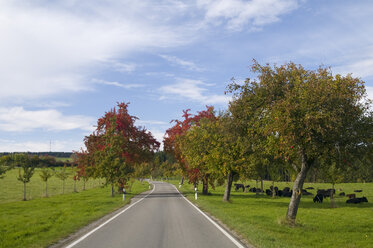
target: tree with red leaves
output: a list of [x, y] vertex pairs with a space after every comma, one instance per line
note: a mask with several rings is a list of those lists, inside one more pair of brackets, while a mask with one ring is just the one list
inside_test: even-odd
[[134, 171], [134, 167], [138, 164], [151, 159], [154, 151], [158, 150], [160, 144], [156, 140], [149, 131], [142, 127], [135, 126], [135, 122], [137, 117], [129, 115], [128, 110], [128, 103], [118, 103], [117, 108], [113, 108], [98, 120], [96, 130], [89, 136], [85, 137], [85, 142], [86, 150], [77, 153], [79, 167], [81, 174], [88, 173], [95, 177], [105, 178], [107, 185], [111, 184], [112, 196], [114, 196], [114, 185], [118, 183], [118, 186], [123, 187], [129, 179]]
[[164, 150], [169, 153], [173, 154], [179, 165], [182, 172], [183, 176], [188, 178], [189, 182], [195, 185], [201, 180], [203, 184], [203, 194], [208, 194], [209, 173], [205, 173], [199, 168], [191, 167], [185, 159], [182, 152], [182, 146], [181, 142], [182, 137], [186, 135], [187, 131], [193, 126], [198, 126], [201, 119], [216, 119], [213, 106], [206, 106], [206, 110], [198, 112], [195, 116], [189, 113], [190, 109], [183, 110], [183, 120], [172, 120], [176, 124], [167, 130], [164, 140]]

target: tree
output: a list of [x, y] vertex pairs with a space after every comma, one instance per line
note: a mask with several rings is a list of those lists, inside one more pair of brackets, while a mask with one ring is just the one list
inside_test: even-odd
[[64, 194], [65, 187], [65, 183], [66, 179], [70, 176], [70, 172], [66, 170], [66, 166], [62, 167], [64, 168], [58, 170], [58, 171], [55, 172], [56, 177], [63, 181], [62, 190], [62, 194]]
[[[302, 187], [308, 171], [317, 163], [320, 158], [332, 154], [340, 153], [345, 155], [352, 154], [357, 150], [366, 148], [368, 139], [371, 135], [372, 114], [369, 108], [370, 103], [367, 99], [363, 81], [350, 75], [344, 76], [339, 75], [333, 76], [329, 69], [321, 67], [317, 70], [306, 70], [302, 66], [291, 63], [280, 66], [260, 65], [255, 60], [251, 71], [259, 74], [258, 81], [247, 79], [244, 85], [232, 84], [230, 90], [236, 93], [232, 104], [238, 104], [242, 109], [249, 108], [251, 116], [245, 116], [253, 121], [251, 123], [257, 124], [260, 128], [253, 131], [262, 136], [276, 136], [276, 153], [291, 165], [297, 175], [293, 185], [293, 193], [289, 205], [286, 217], [290, 223], [295, 223], [298, 208], [301, 197]], [[251, 107], [244, 103], [254, 103]], [[344, 156], [347, 160], [349, 156]]]
[[40, 174], [39, 174], [41, 178], [45, 183], [45, 197], [48, 197], [48, 182], [49, 178], [51, 178], [52, 177], [54, 173], [52, 172], [54, 171], [46, 167], [45, 167], [41, 169]]
[[0, 179], [4, 178], [4, 177], [3, 173], [4, 175], [11, 167], [12, 169], [12, 160], [10, 155], [8, 155], [0, 157]]
[[88, 156], [83, 159], [77, 161], [85, 161], [78, 166], [91, 167], [93, 177], [103, 177], [106, 181], [106, 185], [111, 185], [111, 195], [114, 196], [114, 185], [118, 184], [119, 187], [123, 187], [127, 183], [134, 171], [135, 166], [144, 162], [151, 160], [154, 152], [158, 149], [160, 144], [155, 139], [145, 128], [135, 126], [135, 121], [137, 117], [129, 115], [128, 110], [128, 103], [117, 103], [118, 108], [114, 108], [98, 119], [96, 130], [89, 136], [85, 137], [85, 143], [86, 149], [83, 155], [76, 154], [81, 157]]
[[23, 200], [26, 201], [26, 184], [29, 183], [34, 173], [34, 170], [39, 163], [39, 159], [36, 155], [34, 156], [30, 156], [26, 154], [13, 154], [11, 158], [13, 162], [14, 165], [19, 168], [19, 174], [17, 178], [17, 180], [21, 181], [24, 185], [24, 191]]
[[[191, 168], [186, 162], [181, 149], [182, 143], [181, 139], [192, 126], [198, 126], [201, 119], [212, 119], [216, 118], [213, 107], [209, 106], [206, 106], [206, 110], [198, 112], [195, 116], [189, 113], [189, 109], [183, 111], [183, 120], [172, 120], [176, 124], [167, 130], [164, 139], [164, 148], [166, 152], [173, 154], [178, 163], [177, 163], [180, 167], [180, 171], [182, 171], [183, 177], [185, 176], [190, 180], [188, 181], [196, 185], [200, 181], [202, 181], [203, 187], [203, 194], [207, 194], [208, 190], [209, 178], [210, 175], [202, 172], [196, 167]], [[213, 185], [211, 181], [211, 185]]]

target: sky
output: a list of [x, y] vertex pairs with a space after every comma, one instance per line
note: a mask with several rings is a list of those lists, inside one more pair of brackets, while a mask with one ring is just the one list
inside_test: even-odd
[[226, 88], [233, 78], [240, 82], [255, 77], [249, 70], [254, 58], [260, 63], [281, 64], [292, 61], [309, 69], [316, 69], [321, 65], [331, 67], [333, 74], [351, 74], [366, 81], [368, 96], [373, 97], [373, 1], [319, 0], [146, 0], [139, 1], [115, 0], [53, 0], [0, 0], [0, 152], [29, 151], [78, 151], [83, 145], [83, 139], [93, 131], [98, 119], [119, 102], [129, 102], [129, 113], [139, 118], [136, 124], [149, 130], [161, 142], [165, 131], [171, 126], [170, 121], [181, 118], [182, 110], [189, 109], [194, 113], [205, 109], [205, 105], [212, 105], [218, 110], [226, 110], [231, 96], [225, 94]]

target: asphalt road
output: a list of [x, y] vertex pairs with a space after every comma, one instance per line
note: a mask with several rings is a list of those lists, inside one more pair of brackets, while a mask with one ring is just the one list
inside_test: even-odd
[[154, 182], [155, 188], [150, 194], [142, 194], [138, 196], [137, 202], [132, 203], [129, 208], [110, 221], [84, 238], [84, 236], [71, 243], [67, 247], [81, 248], [85, 247], [113, 248], [125, 247], [158, 248], [164, 247], [175, 248], [181, 248], [185, 247], [196, 248], [200, 247], [207, 248], [209, 247], [218, 248], [244, 247], [239, 245], [234, 244], [232, 240], [228, 237], [185, 199], [180, 194], [173, 185], [166, 183], [158, 182]]

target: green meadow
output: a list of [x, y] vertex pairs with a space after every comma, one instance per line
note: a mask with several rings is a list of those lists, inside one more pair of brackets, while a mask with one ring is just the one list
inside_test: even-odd
[[[364, 196], [368, 198], [369, 203], [353, 204], [346, 204], [347, 197], [335, 196], [335, 208], [333, 209], [329, 198], [324, 199], [322, 204], [313, 202], [313, 196], [302, 196], [297, 218], [297, 225], [293, 227], [287, 225], [284, 221], [290, 198], [284, 197], [273, 198], [269, 196], [253, 193], [235, 192], [232, 186], [231, 202], [222, 202], [225, 187], [219, 186], [214, 189], [210, 188], [210, 194], [205, 196], [201, 194], [202, 184], [198, 188], [198, 200], [194, 200], [194, 190], [192, 185], [184, 184], [179, 190], [190, 200], [203, 210], [221, 221], [243, 238], [256, 247], [354, 247], [373, 247], [373, 183], [346, 183], [336, 185], [336, 195], [343, 191], [347, 194], [355, 193], [358, 198]], [[316, 183], [306, 183], [304, 188], [314, 186], [315, 190], [307, 190], [315, 195], [317, 189], [326, 189], [331, 188], [332, 184]], [[274, 184], [280, 188], [292, 187], [292, 183], [279, 182]], [[248, 181], [243, 183], [256, 188], [256, 181]], [[273, 182], [264, 182], [264, 189], [268, 189]], [[178, 187], [178, 181], [170, 181], [176, 186]], [[355, 190], [364, 190], [360, 193], [352, 192]]]
[[129, 203], [131, 198], [140, 193], [149, 189], [148, 182], [143, 182], [135, 181], [130, 192], [126, 193], [126, 200], [122, 202], [122, 194], [116, 194], [115, 197], [111, 197], [111, 187], [99, 187], [103, 181], [97, 180], [89, 180], [85, 191], [82, 191], [82, 182], [78, 182], [77, 186], [78, 192], [73, 194], [73, 180], [71, 178], [66, 181], [65, 194], [62, 194], [62, 181], [54, 177], [49, 181], [50, 197], [44, 197], [44, 191], [45, 183], [39, 178], [37, 170], [28, 186], [28, 201], [22, 201], [23, 187], [22, 183], [16, 180], [17, 170], [15, 169], [7, 172], [6, 177], [0, 180], [0, 247], [46, 247], [76, 231], [95, 220]]
[[[0, 179], [0, 203], [10, 202], [22, 200], [23, 196], [23, 183], [17, 180], [19, 171], [17, 168], [8, 171], [3, 179]], [[36, 168], [34, 174], [29, 183], [27, 183], [26, 190], [27, 199], [33, 199], [40, 198], [45, 196], [45, 182], [43, 182], [40, 176], [40, 169]], [[63, 188], [63, 181], [58, 178], [54, 175], [48, 181], [48, 195], [51, 196], [62, 194]], [[65, 184], [64, 193], [70, 193], [74, 192], [74, 186], [73, 173], [72, 169], [68, 167], [66, 169], [70, 174], [69, 178], [65, 180]], [[89, 179], [86, 183], [85, 188], [89, 189], [101, 186], [104, 180], [94, 179]], [[83, 191], [83, 180], [76, 180], [76, 187], [77, 191]], [[60, 170], [64, 168], [55, 168], [55, 172], [56, 171]]]

